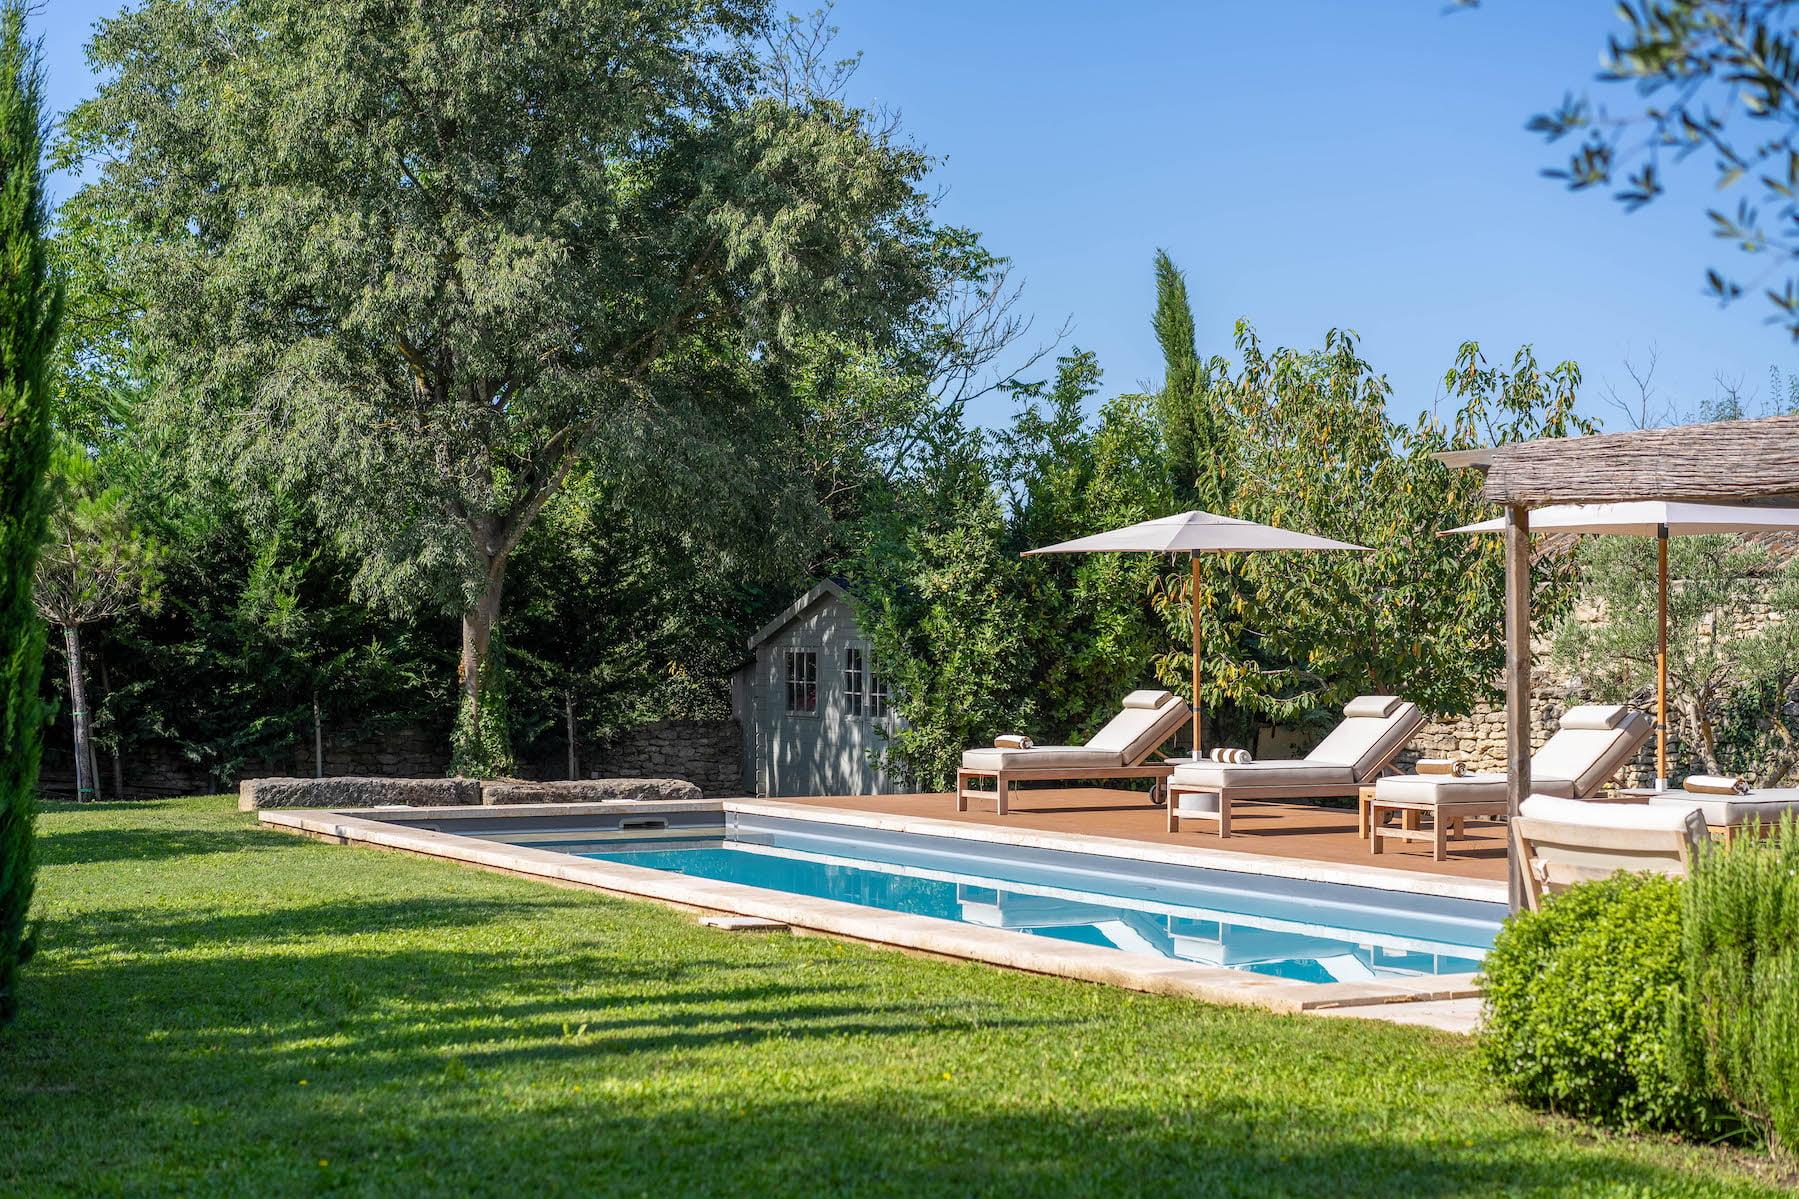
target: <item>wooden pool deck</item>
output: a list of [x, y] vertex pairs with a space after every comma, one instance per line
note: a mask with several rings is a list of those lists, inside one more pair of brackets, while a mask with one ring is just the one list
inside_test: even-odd
[[1433, 862], [1428, 845], [1386, 845], [1378, 857], [1358, 834], [1356, 810], [1309, 803], [1234, 803], [1232, 837], [1221, 840], [1208, 822], [1189, 821], [1178, 834], [1166, 831], [1166, 809], [1149, 804], [1143, 792], [1098, 788], [1017, 788], [1012, 791], [1009, 814], [996, 816], [991, 804], [972, 803], [970, 812], [956, 812], [953, 796], [947, 793], [783, 798], [781, 802], [990, 825], [998, 827], [1072, 833], [1258, 855], [1500, 881], [1505, 878], [1505, 831], [1502, 825], [1472, 822], [1467, 827], [1468, 839], [1451, 842], [1448, 861]]

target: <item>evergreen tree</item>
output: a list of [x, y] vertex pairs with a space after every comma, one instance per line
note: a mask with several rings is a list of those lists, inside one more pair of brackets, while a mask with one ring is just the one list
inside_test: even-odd
[[0, 11], [0, 1025], [16, 1012], [18, 970], [31, 953], [26, 921], [33, 890], [33, 809], [43, 714], [38, 693], [44, 634], [31, 600], [34, 568], [45, 525], [47, 503], [44, 479], [50, 448], [49, 368], [56, 336], [61, 296], [50, 269], [46, 240], [47, 212], [40, 169], [44, 128], [41, 113], [42, 80], [34, 49], [26, 40], [24, 7], [20, 0], [10, 0]]

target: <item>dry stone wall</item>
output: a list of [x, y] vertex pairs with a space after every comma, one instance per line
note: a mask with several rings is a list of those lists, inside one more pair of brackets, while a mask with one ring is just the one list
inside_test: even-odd
[[[625, 733], [582, 755], [583, 781], [613, 779], [676, 780], [691, 784], [709, 798], [742, 795], [741, 733], [735, 720], [657, 722]], [[222, 780], [180, 755], [151, 748], [134, 751], [119, 763], [116, 777], [110, 757], [102, 752], [100, 764], [102, 797], [115, 798], [115, 776], [123, 785], [124, 797], [132, 799], [201, 794], [235, 788], [245, 779], [287, 778], [310, 781], [314, 766], [311, 741], [302, 741], [280, 759], [246, 763], [238, 776]], [[449, 771], [448, 732], [414, 727], [351, 743], [334, 742], [327, 731], [323, 774], [328, 778], [443, 780]], [[39, 788], [51, 797], [70, 798], [74, 795], [72, 755], [63, 732], [47, 730]], [[558, 753], [536, 762], [522, 763], [520, 772], [527, 781], [566, 779], [567, 753]]]
[[597, 748], [586, 772], [590, 778], [672, 778], [688, 780], [710, 798], [743, 796], [742, 734], [737, 720], [696, 720], [692, 721], [664, 721], [642, 726]]

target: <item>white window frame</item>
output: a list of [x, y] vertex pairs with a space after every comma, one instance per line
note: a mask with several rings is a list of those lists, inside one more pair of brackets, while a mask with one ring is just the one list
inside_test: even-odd
[[[893, 712], [892, 685], [887, 676], [876, 671], [871, 656], [868, 674], [868, 700], [866, 706], [869, 720], [887, 720]], [[881, 688], [878, 698], [878, 711], [877, 706], [876, 679], [881, 681]]]
[[[782, 646], [781, 656], [778, 668], [777, 681], [783, 701], [783, 714], [789, 717], [808, 719], [819, 719], [823, 706], [818, 675], [818, 660], [822, 655], [817, 647], [805, 645]], [[792, 707], [794, 679], [793, 670], [793, 660], [796, 655], [810, 655], [812, 668], [810, 679], [801, 682], [811, 682], [813, 705], [810, 709]]]
[[[868, 710], [868, 690], [871, 680], [869, 668], [870, 656], [867, 645], [858, 641], [845, 644], [841, 674], [845, 699], [845, 711], [848, 718], [859, 719], [864, 717]], [[852, 684], [852, 660], [855, 664]]]

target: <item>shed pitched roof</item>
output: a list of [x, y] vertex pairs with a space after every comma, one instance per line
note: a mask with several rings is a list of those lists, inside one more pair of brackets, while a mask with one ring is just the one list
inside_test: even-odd
[[847, 599], [847, 592], [842, 585], [831, 579], [824, 579], [814, 586], [784, 609], [749, 638], [747, 644], [752, 653], [762, 644], [779, 633], [819, 601], [829, 596]]

